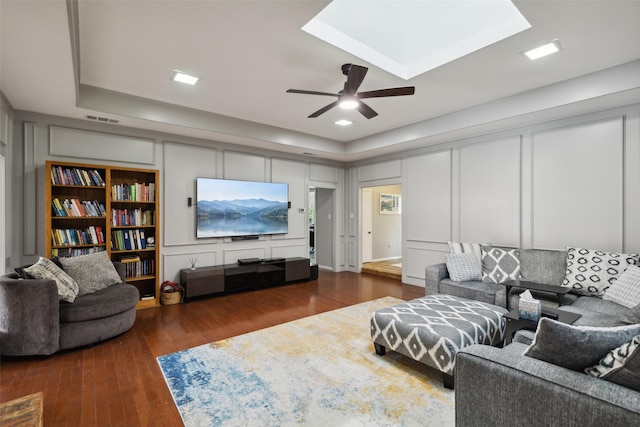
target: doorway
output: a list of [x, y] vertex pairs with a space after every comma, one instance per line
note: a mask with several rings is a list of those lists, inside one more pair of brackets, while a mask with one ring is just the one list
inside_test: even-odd
[[362, 209], [361, 214], [361, 249], [362, 259], [361, 272], [402, 280], [402, 186], [398, 184], [391, 185], [361, 188]]
[[314, 187], [310, 187], [309, 190], [309, 253], [312, 264], [317, 264], [319, 268], [334, 271], [334, 189]]

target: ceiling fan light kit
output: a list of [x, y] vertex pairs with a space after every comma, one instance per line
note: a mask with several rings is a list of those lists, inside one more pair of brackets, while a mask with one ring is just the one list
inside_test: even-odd
[[408, 87], [392, 88], [363, 92], [357, 92], [369, 68], [353, 64], [345, 64], [341, 67], [343, 74], [348, 77], [343, 89], [337, 93], [332, 93], [304, 90], [292, 89], [288, 89], [286, 93], [293, 93], [337, 97], [338, 99], [308, 116], [308, 118], [314, 118], [323, 114], [338, 105], [344, 109], [356, 109], [369, 120], [379, 114], [363, 102], [361, 99], [413, 95], [415, 92], [415, 86]]

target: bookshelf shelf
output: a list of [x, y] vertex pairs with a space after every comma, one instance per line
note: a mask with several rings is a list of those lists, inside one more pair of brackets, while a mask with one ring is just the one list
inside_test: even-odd
[[[90, 164], [47, 161], [46, 201], [48, 208], [46, 216], [47, 256], [75, 256], [98, 251], [107, 251], [112, 261], [124, 261], [127, 272], [127, 281], [139, 289], [141, 297], [138, 308], [155, 306], [159, 304], [159, 279], [157, 272], [159, 261], [159, 251], [157, 247], [146, 247], [146, 239], [152, 237], [159, 242], [159, 211], [158, 192], [159, 176], [157, 170], [151, 170]], [[114, 241], [125, 234], [135, 239], [133, 245]], [[125, 218], [114, 219], [114, 213], [121, 213]]]

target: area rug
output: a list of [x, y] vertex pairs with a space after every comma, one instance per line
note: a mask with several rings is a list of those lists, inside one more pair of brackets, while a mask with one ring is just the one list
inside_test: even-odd
[[158, 357], [159, 364], [185, 425], [190, 426], [420, 426], [454, 426], [454, 392], [443, 388], [439, 372], [393, 352], [383, 356], [376, 355], [370, 337], [370, 312], [400, 303], [399, 299], [386, 297], [380, 299], [324, 313], [213, 343]]

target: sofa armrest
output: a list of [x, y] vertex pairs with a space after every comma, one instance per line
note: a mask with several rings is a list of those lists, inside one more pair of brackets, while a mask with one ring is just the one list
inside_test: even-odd
[[502, 349], [486, 346], [472, 345], [457, 353], [455, 373], [456, 407], [456, 426], [488, 426], [517, 424], [521, 426], [562, 425], [640, 425], [640, 392], [578, 372], [522, 355], [527, 346], [519, 343], [514, 343]]
[[51, 280], [27, 279], [18, 279], [16, 274], [0, 276], [0, 354], [10, 356], [33, 355], [47, 355], [55, 353], [59, 348], [59, 340], [60, 332], [58, 291], [56, 283]]
[[439, 285], [440, 281], [449, 277], [449, 274], [445, 263], [431, 265], [426, 267], [425, 274], [425, 295], [431, 295], [439, 293]]

